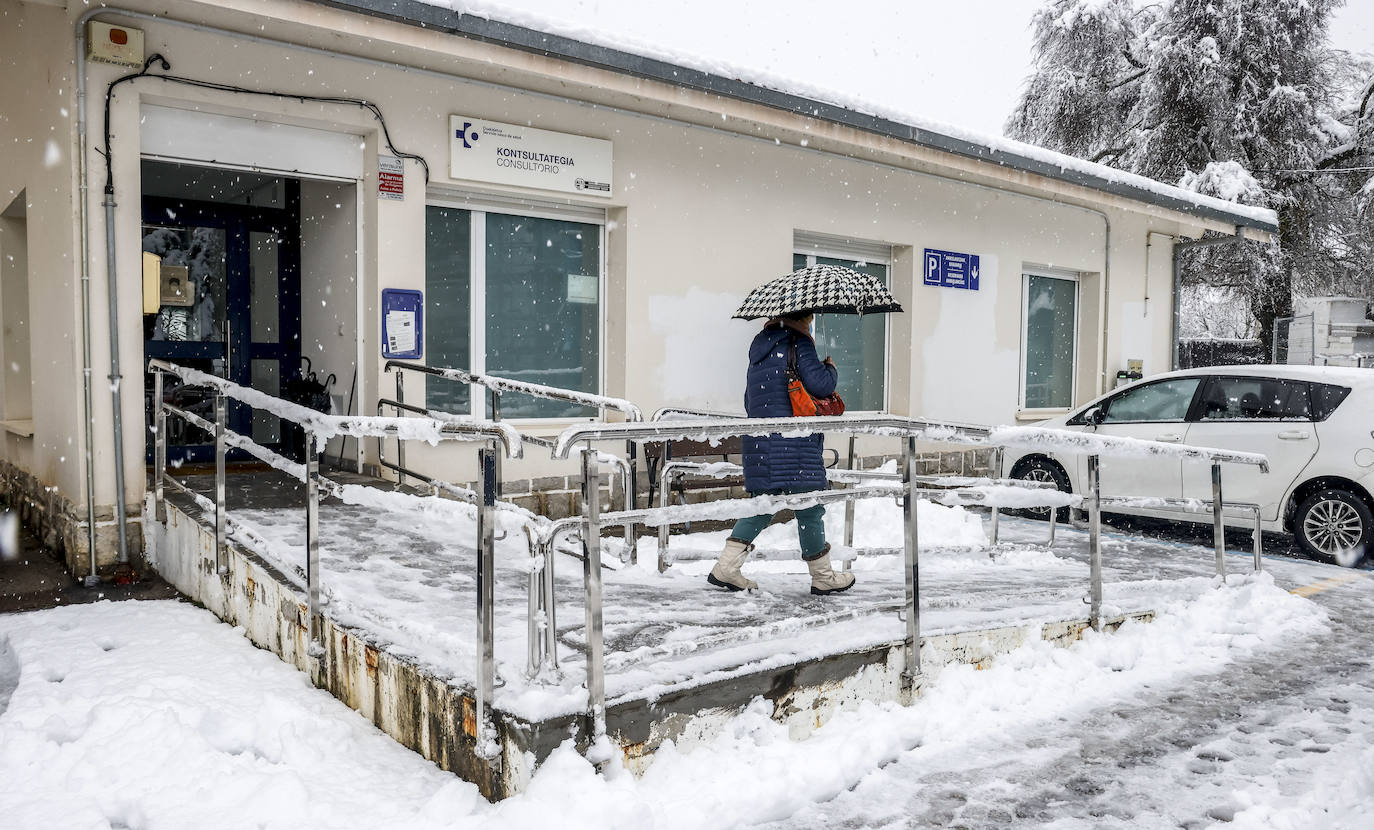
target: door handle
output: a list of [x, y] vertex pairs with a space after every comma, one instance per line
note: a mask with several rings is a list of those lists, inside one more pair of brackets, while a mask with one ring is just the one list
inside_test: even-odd
[[1174, 433], [1165, 433], [1156, 437], [1157, 441], [1169, 443], [1176, 443], [1182, 441], [1183, 437], [1182, 434]]
[[1309, 437], [1310, 433], [1304, 430], [1285, 430], [1279, 432], [1277, 437], [1284, 440], [1303, 440]]

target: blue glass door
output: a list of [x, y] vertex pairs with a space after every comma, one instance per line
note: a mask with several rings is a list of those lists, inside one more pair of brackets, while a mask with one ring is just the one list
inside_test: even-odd
[[[282, 384], [300, 365], [300, 267], [299, 182], [285, 180], [283, 206], [266, 207], [144, 195], [142, 251], [158, 255], [166, 272], [185, 281], [184, 301], [162, 304], [155, 313], [144, 315], [145, 355], [194, 368], [278, 396]], [[168, 461], [213, 461], [212, 436], [176, 418], [168, 418]], [[227, 427], [272, 448], [281, 446], [282, 428], [278, 420], [231, 401], [227, 414]], [[213, 421], [213, 398], [206, 390], [184, 387], [169, 378], [163, 393], [167, 401]], [[146, 406], [148, 425], [152, 424], [152, 382], [148, 378]], [[230, 457], [247, 457], [237, 450]]]

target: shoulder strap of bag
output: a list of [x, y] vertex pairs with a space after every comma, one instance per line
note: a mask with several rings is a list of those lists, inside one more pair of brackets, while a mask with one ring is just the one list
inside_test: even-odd
[[787, 365], [787, 372], [789, 379], [795, 380], [800, 378], [798, 367], [798, 353], [796, 335], [789, 332], [788, 360]]

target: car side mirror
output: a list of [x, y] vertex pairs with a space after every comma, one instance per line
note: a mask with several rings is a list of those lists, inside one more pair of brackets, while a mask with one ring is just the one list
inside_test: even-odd
[[1095, 427], [1103, 423], [1106, 417], [1106, 411], [1101, 407], [1093, 407], [1085, 414], [1085, 421]]

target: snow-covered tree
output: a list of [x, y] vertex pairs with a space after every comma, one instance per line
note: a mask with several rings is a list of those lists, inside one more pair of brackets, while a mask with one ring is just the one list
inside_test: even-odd
[[[1019, 104], [1006, 124], [1009, 135], [1225, 199], [1276, 209], [1280, 219], [1280, 247], [1242, 244], [1204, 249], [1189, 255], [1184, 279], [1216, 286], [1244, 297], [1267, 349], [1271, 345], [1275, 319], [1291, 312], [1293, 287], [1322, 290], [1343, 273], [1348, 281], [1356, 272], [1352, 259], [1372, 238], [1364, 211], [1374, 189], [1346, 175], [1326, 172], [1368, 155], [1374, 140], [1367, 95], [1363, 105], [1342, 93], [1359, 71], [1348, 56], [1327, 47], [1327, 20], [1342, 0], [1171, 0], [1162, 4], [1120, 0], [1051, 0], [1033, 17], [1036, 63]], [[1338, 250], [1346, 258], [1343, 264], [1331, 258]]]

